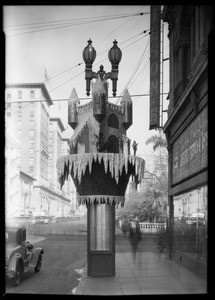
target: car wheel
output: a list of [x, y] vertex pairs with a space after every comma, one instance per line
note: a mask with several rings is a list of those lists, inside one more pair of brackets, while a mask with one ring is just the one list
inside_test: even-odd
[[14, 286], [18, 286], [20, 284], [22, 275], [22, 267], [20, 263], [21, 262], [18, 262], [15, 273], [13, 280], [13, 284]]
[[41, 268], [42, 262], [42, 254], [40, 254], [38, 259], [36, 267], [34, 268], [35, 272], [39, 272]]

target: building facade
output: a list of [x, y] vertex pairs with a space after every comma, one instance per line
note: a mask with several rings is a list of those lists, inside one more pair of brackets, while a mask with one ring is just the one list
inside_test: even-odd
[[[60, 120], [52, 121], [58, 125], [56, 126], [50, 124], [50, 107], [53, 103], [44, 83], [24, 83], [22, 84], [6, 84], [6, 117], [12, 120], [19, 145], [18, 148], [17, 167], [22, 173], [21, 177], [25, 177], [25, 180], [21, 178], [22, 186], [26, 185], [26, 177], [35, 179], [33, 186], [33, 191], [29, 199], [26, 198], [26, 191], [22, 192], [21, 199], [25, 197], [25, 201], [21, 201], [24, 205], [23, 210], [28, 214], [26, 203], [30, 202], [29, 207], [30, 213], [37, 211], [45, 211], [50, 215], [59, 217], [64, 216], [69, 216], [71, 213], [71, 209], [69, 195], [60, 189], [54, 173], [56, 170], [56, 161], [54, 162], [53, 157], [55, 159], [62, 154], [62, 135], [61, 133], [64, 129]], [[54, 143], [50, 148], [50, 138], [54, 137]], [[50, 165], [53, 166], [51, 178], [49, 173], [50, 169]]]
[[[15, 216], [21, 204], [20, 178], [17, 163], [19, 155], [19, 150], [20, 144], [15, 133], [15, 127], [11, 119], [6, 116], [5, 121], [5, 178], [5, 216], [8, 218]], [[12, 186], [14, 188], [9, 188]]]
[[208, 178], [208, 161], [207, 157], [208, 145], [208, 80], [209, 38], [213, 29], [214, 8], [209, 6], [177, 6], [172, 5], [163, 7], [162, 18], [164, 22], [168, 22], [169, 27], [169, 31], [168, 35], [170, 47], [170, 68], [169, 73], [170, 85], [168, 115], [168, 119], [164, 127], [168, 145], [169, 160], [168, 219], [168, 234], [169, 256], [190, 269], [195, 272], [205, 280], [207, 276], [207, 240], [208, 206], [207, 188]]

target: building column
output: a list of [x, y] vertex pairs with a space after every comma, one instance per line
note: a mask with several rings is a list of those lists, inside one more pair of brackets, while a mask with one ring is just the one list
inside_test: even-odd
[[173, 204], [174, 200], [172, 199], [174, 199], [173, 195], [171, 195], [168, 200], [169, 204], [169, 258], [172, 259], [173, 250], [174, 238], [174, 202]]
[[196, 15], [192, 14], [191, 19], [191, 66], [193, 61], [194, 60], [195, 52], [195, 16]]
[[182, 81], [184, 76], [184, 48], [185, 47], [181, 46], [179, 48], [179, 57], [178, 64], [179, 62], [178, 68], [179, 66], [178, 71], [179, 69], [178, 78], [178, 83]]
[[200, 10], [199, 6], [196, 6], [195, 9], [195, 55], [198, 52], [200, 44], [200, 13], [199, 9]]

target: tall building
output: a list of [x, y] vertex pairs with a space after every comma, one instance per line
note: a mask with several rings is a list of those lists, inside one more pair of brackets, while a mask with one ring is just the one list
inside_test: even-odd
[[208, 87], [209, 77], [208, 78], [209, 60], [214, 54], [214, 48], [211, 47], [212, 43], [211, 36], [214, 35], [214, 6], [195, 5], [189, 6], [168, 5], [164, 6], [162, 17], [163, 21], [168, 23], [169, 27], [169, 31], [168, 35], [170, 48], [170, 85], [168, 115], [168, 119], [163, 128], [167, 138], [169, 157], [169, 189], [168, 193], [169, 211], [168, 227], [169, 231], [169, 256], [176, 261], [196, 273], [204, 279], [207, 277], [207, 235], [208, 213], [207, 185], [208, 183], [208, 162], [207, 158], [208, 142], [208, 100], [210, 96]]
[[[14, 123], [16, 130], [16, 134], [19, 142], [17, 163], [19, 170], [37, 180], [34, 181], [33, 193], [31, 197], [31, 209], [34, 211], [46, 211], [49, 215], [66, 216], [70, 215], [71, 210], [69, 197], [66, 197], [62, 191], [58, 188], [55, 172], [54, 168], [50, 183], [49, 172], [50, 159], [54, 165], [51, 155], [54, 155], [54, 160], [59, 154], [61, 156], [62, 138], [58, 130], [53, 132], [52, 127], [50, 124], [50, 106], [54, 104], [44, 84], [44, 83], [20, 83], [16, 84], [6, 84], [6, 114]], [[50, 147], [50, 140], [52, 134], [57, 137], [55, 147], [56, 148]], [[61, 120], [56, 123], [60, 124]]]
[[[73, 181], [71, 176], [68, 176], [68, 179], [66, 183], [65, 181], [65, 185], [61, 188], [64, 189], [69, 196], [70, 197], [71, 213], [72, 216], [75, 216], [75, 214], [78, 209], [78, 207], [76, 201], [76, 189]], [[67, 138], [63, 137], [62, 142], [62, 156], [67, 155], [69, 155], [70, 151], [69, 142], [69, 138]]]
[[[17, 137], [20, 143], [18, 165], [23, 171], [32, 175], [33, 175], [38, 182], [43, 184], [47, 184], [48, 178], [48, 160], [49, 156], [48, 152], [49, 122], [49, 108], [53, 103], [47, 90], [43, 83], [29, 83], [25, 84], [6, 84], [6, 115], [11, 118], [16, 126], [17, 130]], [[38, 100], [45, 100], [39, 102], [35, 102]], [[24, 101], [30, 101], [25, 103]]]
[[21, 205], [21, 194], [20, 185], [19, 170], [17, 165], [17, 161], [19, 156], [18, 150], [20, 146], [20, 144], [15, 133], [15, 127], [11, 119], [6, 116], [5, 121], [5, 143], [6, 141], [5, 148], [5, 214], [6, 218], [9, 218], [15, 216], [19, 210], [19, 208]]

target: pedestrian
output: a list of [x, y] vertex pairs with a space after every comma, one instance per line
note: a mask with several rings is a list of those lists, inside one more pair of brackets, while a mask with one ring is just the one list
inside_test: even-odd
[[134, 261], [135, 260], [138, 247], [138, 245], [141, 239], [141, 233], [140, 228], [138, 220], [135, 225], [135, 228], [132, 228], [131, 226], [130, 233], [130, 242], [132, 249], [134, 257]]

